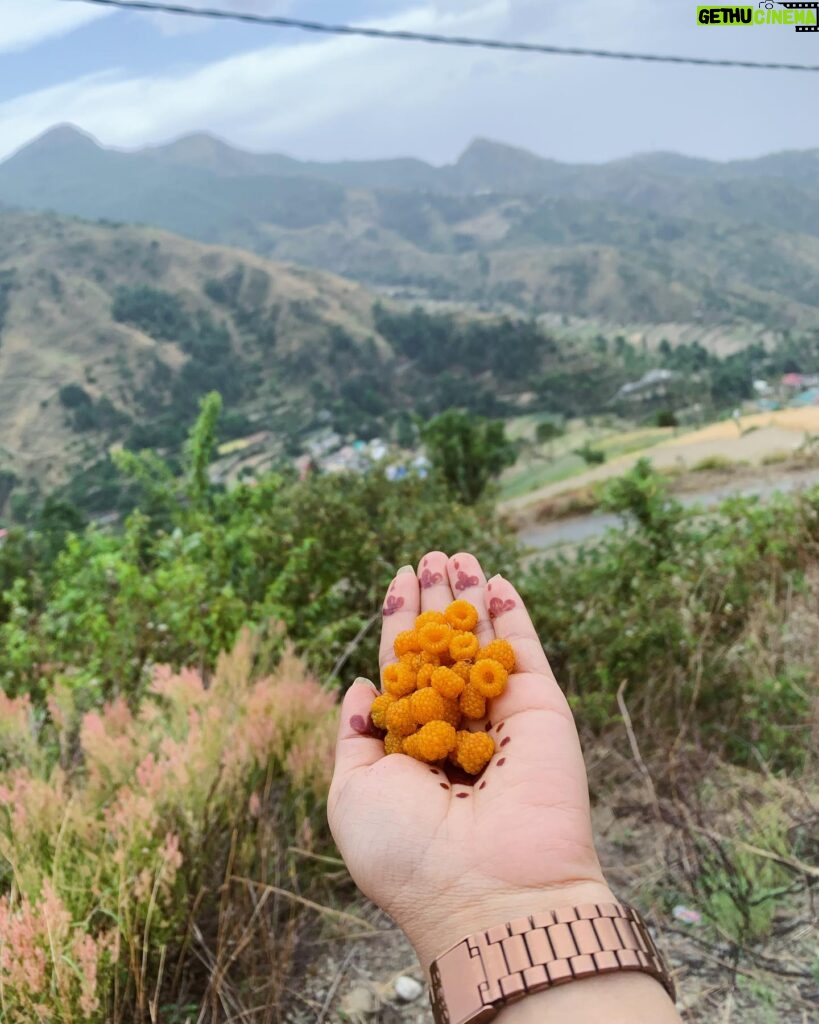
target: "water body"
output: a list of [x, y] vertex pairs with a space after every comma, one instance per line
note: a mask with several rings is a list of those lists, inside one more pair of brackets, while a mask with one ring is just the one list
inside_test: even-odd
[[[623, 523], [619, 516], [607, 513], [591, 513], [591, 514], [531, 525], [520, 532], [519, 538], [526, 547], [538, 551], [559, 546], [574, 546], [593, 539], [603, 534], [606, 530], [620, 527]], [[677, 499], [684, 507], [702, 506], [707, 508], [718, 504], [725, 499], [738, 496], [767, 498], [777, 493], [784, 493], [819, 485], [819, 469], [809, 472], [785, 474], [775, 479], [729, 482], [717, 488], [691, 494], [676, 495]]]

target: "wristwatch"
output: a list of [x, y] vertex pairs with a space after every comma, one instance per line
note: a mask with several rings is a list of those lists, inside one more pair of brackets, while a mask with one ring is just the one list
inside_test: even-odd
[[640, 914], [629, 906], [618, 903], [584, 905], [538, 913], [470, 935], [436, 959], [430, 969], [431, 980], [430, 993], [436, 1024], [484, 1024], [492, 1019], [504, 1006], [521, 998], [575, 980], [622, 971], [635, 971], [649, 974], [663, 985], [674, 1002], [675, 988], [668, 969]]

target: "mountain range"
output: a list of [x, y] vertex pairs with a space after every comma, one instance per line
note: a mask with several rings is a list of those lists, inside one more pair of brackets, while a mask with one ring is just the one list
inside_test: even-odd
[[106, 148], [75, 127], [61, 125], [0, 163], [0, 203], [12, 208], [55, 211], [88, 219], [153, 225], [199, 241], [232, 246], [344, 275], [389, 294], [474, 303], [490, 308], [591, 317], [615, 323], [748, 323], [777, 329], [819, 327], [819, 200], [813, 187], [819, 175], [819, 150], [781, 153], [752, 160], [718, 163], [666, 153], [647, 154], [600, 165], [568, 165], [486, 140], [476, 140], [454, 164], [438, 167], [413, 159], [324, 163], [300, 161], [283, 155], [245, 152], [207, 134], [194, 134], [165, 145], [128, 152]]

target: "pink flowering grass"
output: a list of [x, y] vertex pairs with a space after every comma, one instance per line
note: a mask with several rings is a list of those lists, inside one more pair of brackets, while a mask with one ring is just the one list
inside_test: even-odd
[[323, 884], [315, 860], [302, 854], [326, 852], [329, 845], [324, 813], [335, 725], [336, 700], [310, 677], [301, 662], [287, 650], [271, 673], [254, 678], [255, 643], [245, 633], [206, 685], [197, 673], [157, 668], [149, 691], [137, 708], [120, 699], [80, 716], [70, 689], [58, 684], [47, 698], [48, 715], [35, 715], [27, 698], [0, 698], [0, 1020], [9, 1024], [162, 1021], [170, 1006], [201, 1007], [211, 1021], [264, 1006], [267, 1021], [289, 969], [301, 923], [296, 903], [281, 894], [315, 897]]

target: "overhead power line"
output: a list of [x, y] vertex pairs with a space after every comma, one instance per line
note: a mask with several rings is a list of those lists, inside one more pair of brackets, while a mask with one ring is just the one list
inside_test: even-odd
[[195, 8], [173, 3], [156, 2], [152, 0], [63, 0], [63, 2], [78, 2], [122, 9], [137, 10], [250, 23], [331, 35], [360, 37], [502, 51], [683, 65], [764, 70], [819, 72], [819, 65], [716, 59], [573, 47], [565, 47], [536, 43], [438, 34], [329, 23], [208, 8]]

